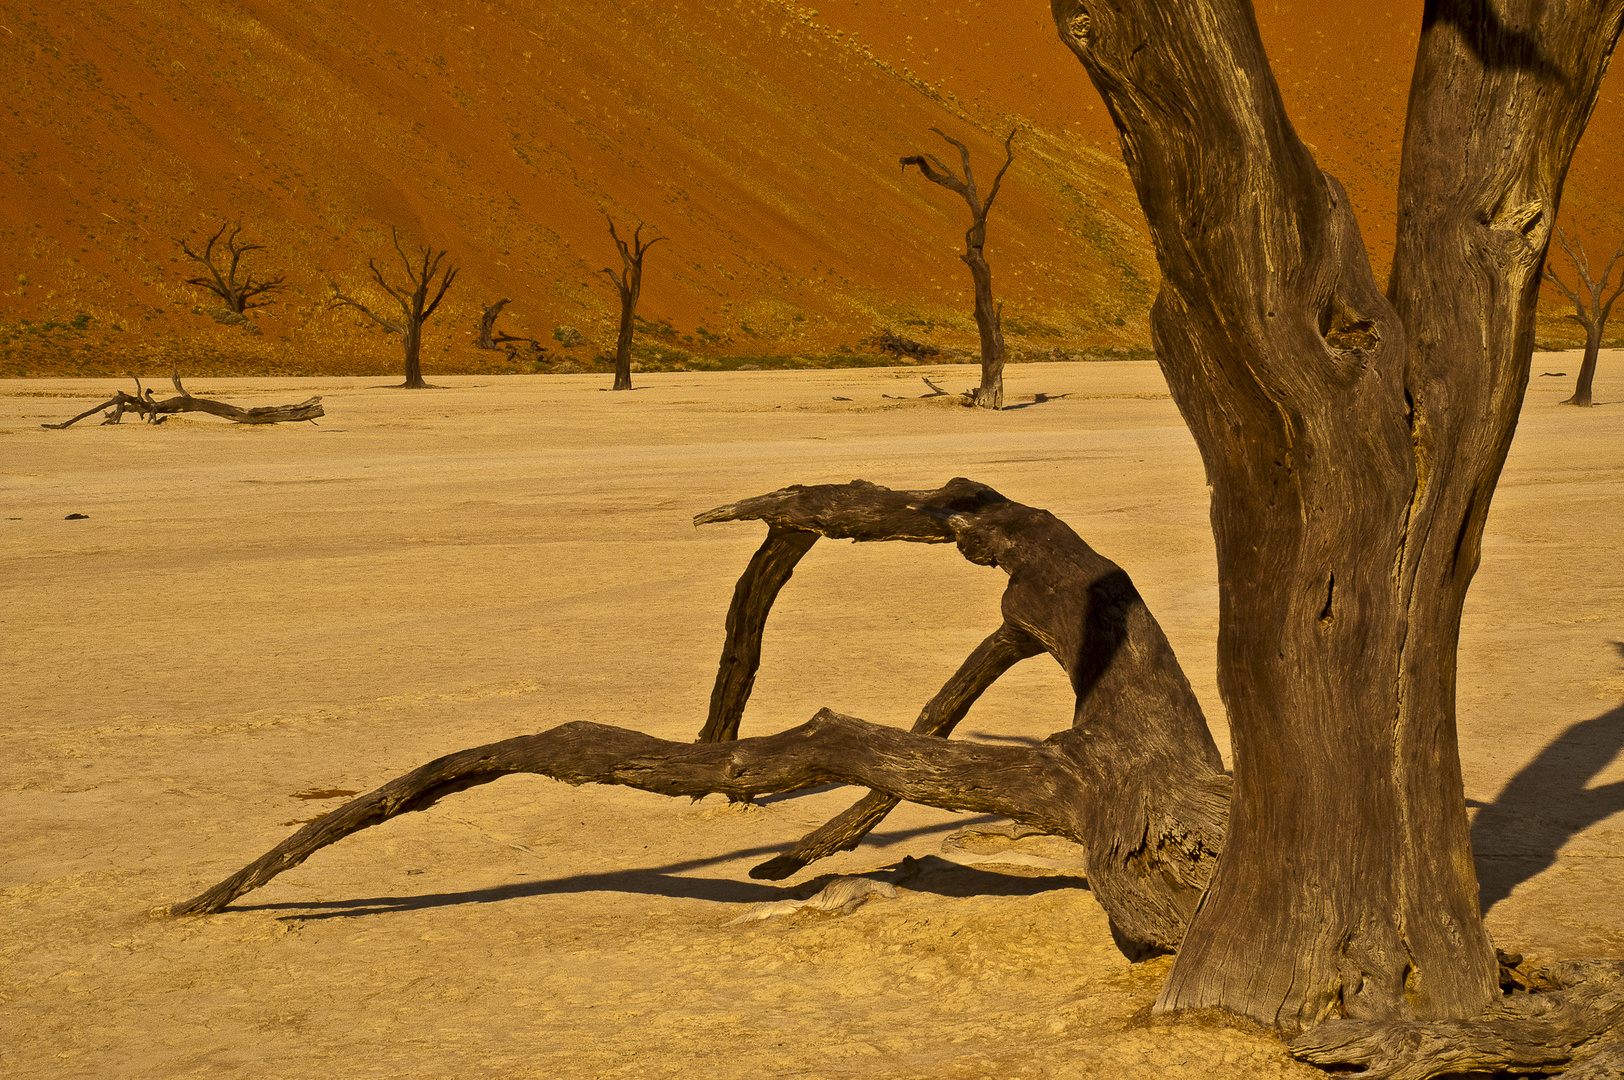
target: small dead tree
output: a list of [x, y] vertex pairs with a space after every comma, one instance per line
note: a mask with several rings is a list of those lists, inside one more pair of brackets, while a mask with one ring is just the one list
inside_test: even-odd
[[1003, 178], [1013, 160], [1012, 143], [1015, 131], [1011, 131], [1005, 141], [1006, 159], [985, 199], [980, 200], [967, 146], [933, 127], [933, 131], [959, 150], [963, 169], [962, 178], [932, 154], [916, 155], [899, 159], [903, 168], [914, 164], [929, 181], [963, 196], [971, 211], [972, 223], [965, 235], [966, 251], [960, 257], [970, 269], [974, 285], [974, 313], [980, 337], [982, 375], [980, 387], [971, 395], [973, 403], [982, 408], [1001, 409], [1003, 404], [1002, 374], [1006, 351], [1001, 325], [1001, 304], [995, 306], [992, 290], [992, 274], [983, 254], [987, 216], [999, 190]]
[[611, 267], [600, 271], [609, 277], [618, 289], [621, 303], [621, 310], [615, 363], [614, 390], [628, 390], [632, 388], [630, 371], [631, 347], [634, 334], [635, 309], [640, 295], [644, 256], [647, 250], [665, 237], [657, 236], [645, 243], [639, 238], [643, 224], [638, 225], [629, 244], [618, 236], [613, 218], [606, 214], [610, 233], [622, 258], [623, 265], [622, 272], [617, 274]]
[[[243, 256], [250, 251], [265, 250], [264, 245], [239, 243], [238, 237], [243, 227], [223, 225], [208, 240], [203, 253], [196, 253], [183, 238], [175, 240], [186, 257], [207, 269], [209, 276], [187, 279], [186, 283], [202, 288], [216, 295], [233, 314], [245, 315], [247, 311], [269, 305], [274, 301], [267, 299], [255, 301], [256, 297], [286, 289], [285, 274], [258, 280], [245, 270], [242, 282], [236, 279]], [[223, 261], [229, 254], [229, 264], [222, 269], [216, 261]], [[220, 250], [216, 250], [223, 236], [225, 241]]]
[[421, 260], [415, 261], [403, 252], [396, 229], [391, 228], [394, 247], [403, 264], [409, 285], [397, 288], [387, 281], [373, 259], [369, 259], [368, 265], [375, 283], [392, 297], [402, 310], [398, 320], [385, 319], [354, 298], [344, 293], [335, 282], [328, 280], [334, 294], [328, 306], [329, 311], [347, 307], [356, 309], [387, 330], [402, 335], [406, 375], [400, 388], [428, 388], [421, 374], [420, 357], [422, 326], [437, 308], [459, 271], [457, 267], [448, 267], [443, 273], [432, 300], [427, 299], [435, 276], [447, 252], [443, 250], [436, 253], [426, 246], [421, 250]]
[[1575, 307], [1575, 312], [1567, 317], [1583, 326], [1587, 333], [1585, 349], [1574, 394], [1561, 403], [1585, 407], [1592, 406], [1592, 384], [1603, 333], [1614, 303], [1624, 291], [1624, 274], [1611, 294], [1604, 297], [1609, 277], [1615, 265], [1624, 255], [1624, 242], [1620, 243], [1599, 278], [1593, 280], [1583, 244], [1576, 239], [1571, 245], [1562, 229], [1557, 228], [1557, 240], [1573, 261], [1583, 296], [1561, 280], [1547, 262], [1544, 277], [1556, 286]]

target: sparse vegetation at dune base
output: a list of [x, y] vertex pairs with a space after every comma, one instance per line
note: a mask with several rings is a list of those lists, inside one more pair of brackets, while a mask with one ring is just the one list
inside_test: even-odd
[[[81, 310], [46, 320], [0, 320], [0, 378], [164, 376], [177, 367], [195, 377], [391, 376], [400, 373], [399, 337], [340, 315], [320, 315], [319, 297], [304, 310], [230, 317], [222, 306], [194, 305], [197, 319], [211, 323], [183, 337], [147, 337], [109, 316]], [[975, 356], [975, 327], [967, 312], [962, 328], [916, 318], [901, 318], [893, 324], [899, 334], [923, 340], [935, 352], [926, 360], [880, 351], [867, 341], [799, 347], [743, 334], [724, 337], [702, 327], [683, 335], [666, 322], [638, 321], [638, 335], [633, 345], [633, 372], [821, 369], [902, 366], [942, 362], [967, 362]], [[454, 307], [442, 328], [424, 327], [424, 372], [430, 376], [613, 373], [614, 338], [612, 325], [560, 336], [547, 329], [535, 334], [543, 348], [479, 349], [474, 343], [477, 319]], [[1010, 341], [1009, 362], [1145, 360], [1155, 355], [1148, 347], [1073, 338], [1046, 326], [1028, 326], [1006, 315]]]

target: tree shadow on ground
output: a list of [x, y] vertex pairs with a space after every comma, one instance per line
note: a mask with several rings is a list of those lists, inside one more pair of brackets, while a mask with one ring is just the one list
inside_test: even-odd
[[[728, 904], [754, 903], [811, 897], [837, 875], [825, 874], [791, 885], [729, 879], [684, 877], [682, 872], [729, 861], [779, 852], [783, 845], [768, 845], [658, 866], [627, 869], [544, 880], [532, 880], [489, 888], [408, 896], [386, 896], [328, 901], [299, 901], [233, 906], [230, 910], [284, 912], [283, 918], [306, 920], [355, 917], [472, 904], [492, 903], [535, 896], [596, 892], [655, 895]], [[1087, 888], [1086, 878], [1077, 875], [1021, 876], [957, 864], [927, 855], [904, 872], [901, 862], [866, 875], [906, 881], [907, 888], [952, 897], [1033, 895], [1060, 888]], [[1004, 820], [994, 815], [974, 815], [946, 823], [880, 834], [879, 838], [887, 842]]]
[[[1482, 909], [1485, 913], [1511, 893], [1514, 888], [1554, 865], [1559, 851], [1576, 833], [1624, 809], [1624, 780], [1588, 788], [1587, 783], [1609, 766], [1624, 748], [1624, 704], [1591, 719], [1573, 725], [1545, 747], [1506, 784], [1491, 803], [1481, 804], [1472, 828], [1472, 843], [1480, 881]], [[1614, 642], [1614, 646], [1624, 656], [1624, 643]]]

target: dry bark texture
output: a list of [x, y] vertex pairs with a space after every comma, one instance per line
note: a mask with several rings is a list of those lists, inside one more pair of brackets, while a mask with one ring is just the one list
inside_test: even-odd
[[1164, 281], [1151, 318], [1157, 356], [1207, 465], [1220, 578], [1219, 685], [1231, 717], [1236, 783], [1224, 853], [1158, 1002], [1160, 1010], [1219, 1007], [1292, 1030], [1338, 1016], [1393, 1022], [1475, 1016], [1496, 999], [1496, 963], [1479, 912], [1456, 747], [1453, 677], [1460, 616], [1486, 514], [1525, 388], [1538, 277], [1564, 174], [1618, 33], [1621, 3], [1429, 4], [1412, 91], [1400, 192], [1399, 244], [1388, 297], [1378, 289], [1342, 187], [1319, 169], [1286, 118], [1247, 2], [1224, 0], [1194, 10], [1139, 0], [1109, 6], [1051, 0], [1059, 35], [1083, 63], [1120, 129], [1123, 153], [1149, 223]]
[[981, 408], [999, 409], [1003, 407], [1003, 373], [1006, 351], [1001, 325], [1001, 307], [993, 300], [991, 271], [984, 257], [987, 218], [1005, 175], [1013, 159], [1012, 142], [1015, 132], [1011, 131], [1005, 142], [1006, 158], [984, 200], [980, 198], [966, 145], [936, 129], [931, 129], [959, 151], [963, 173], [962, 177], [932, 154], [914, 155], [900, 159], [903, 166], [915, 165], [928, 180], [961, 196], [969, 207], [973, 219], [965, 235], [966, 251], [961, 257], [971, 271], [974, 288], [974, 314], [978, 327], [981, 352], [981, 384], [971, 396], [973, 404]]
[[1525, 1074], [1560, 1073], [1572, 1080], [1602, 1080], [1624, 1076], [1624, 961], [1565, 961], [1532, 973], [1532, 993], [1509, 993], [1484, 1014], [1469, 1020], [1401, 1021], [1336, 1020], [1323, 1024], [1293, 1041], [1290, 1051], [1301, 1060], [1327, 1066], [1358, 1065], [1369, 1080], [1420, 1080], [1452, 1074], [1506, 1072]]
[[[369, 260], [368, 265], [375, 283], [395, 300], [401, 312], [398, 319], [384, 319], [360, 301], [342, 292], [335, 283], [330, 282], [333, 293], [328, 310], [349, 307], [359, 311], [385, 329], [402, 335], [405, 372], [401, 388], [429, 388], [421, 373], [420, 357], [422, 326], [437, 308], [458, 273], [458, 268], [446, 267], [436, 288], [434, 278], [447, 251], [434, 252], [428, 247], [422, 248], [420, 261], [407, 257], [401, 247], [397, 231], [392, 228], [392, 241], [405, 270], [407, 285], [396, 287], [387, 281], [374, 260]], [[431, 289], [435, 290], [432, 301], [428, 295]]]
[[136, 377], [137, 394], [132, 396], [123, 392], [66, 421], [56, 424], [41, 424], [45, 429], [64, 429], [98, 412], [109, 410], [102, 421], [103, 425], [120, 423], [125, 412], [134, 412], [151, 424], [161, 423], [170, 415], [185, 412], [205, 412], [242, 424], [265, 424], [313, 420], [324, 415], [320, 396], [292, 405], [258, 407], [246, 410], [226, 403], [194, 397], [184, 388], [176, 371], [171, 378], [179, 397], [157, 400], [150, 389], [144, 390]]
[[[177, 915], [214, 912], [339, 838], [513, 772], [537, 773], [573, 783], [619, 784], [679, 797], [721, 793], [739, 800], [833, 781], [870, 787], [867, 799], [756, 873], [781, 878], [816, 858], [853, 845], [901, 799], [951, 809], [997, 813], [1081, 844], [1088, 850], [1090, 881], [1125, 952], [1141, 955], [1175, 948], [1200, 896], [1221, 843], [1229, 781], [1196, 700], [1164, 636], [1125, 574], [1049, 513], [1012, 502], [985, 486], [960, 478], [935, 491], [897, 492], [866, 483], [789, 488], [701, 514], [695, 523], [758, 519], [769, 523], [769, 535], [736, 589], [709, 719], [698, 744], [672, 743], [622, 729], [580, 722], [442, 757], [312, 823], [235, 875], [172, 911]], [[819, 536], [957, 544], [967, 559], [1008, 573], [1001, 625], [925, 708], [911, 733], [823, 710], [806, 725], [771, 736], [735, 738], [759, 659], [760, 638], [772, 599]], [[979, 694], [1009, 666], [1044, 650], [1061, 663], [1077, 695], [1073, 725], [1034, 749], [952, 743], [944, 739]]]

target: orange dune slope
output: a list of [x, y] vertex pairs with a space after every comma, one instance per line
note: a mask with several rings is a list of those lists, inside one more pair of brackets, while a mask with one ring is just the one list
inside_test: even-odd
[[[882, 327], [945, 345], [973, 346], [968, 277], [957, 258], [968, 212], [956, 198], [898, 167], [899, 156], [925, 151], [954, 156], [931, 127], [967, 141], [983, 186], [998, 168], [1003, 134], [1015, 130], [1016, 157], [989, 223], [988, 255], [1014, 347], [1027, 355], [1144, 343], [1155, 266], [1105, 115], [1082, 70], [1058, 42], [1042, 3], [929, 7], [914, 0], [855, 0], [816, 10], [774, 0], [555, 0], [339, 1], [313, 8], [280, 0], [89, 0], [72, 6], [25, 0], [0, 15], [0, 77], [8, 92], [0, 123], [8, 180], [0, 192], [0, 374], [220, 369], [315, 373], [390, 369], [398, 347], [354, 312], [326, 312], [330, 280], [368, 297], [368, 259], [399, 280], [392, 229], [409, 252], [430, 244], [462, 271], [425, 335], [426, 371], [499, 369], [506, 358], [471, 347], [482, 305], [511, 298], [497, 329], [535, 338], [559, 356], [554, 327], [579, 328], [585, 356], [612, 343], [616, 300], [600, 269], [617, 261], [603, 214], [667, 238], [650, 253], [640, 313], [650, 325], [644, 348], [736, 356], [862, 352], [861, 340]], [[1323, 163], [1350, 187], [1379, 261], [1391, 247], [1391, 196], [1416, 11], [1325, 14], [1268, 3], [1259, 13], [1289, 103]], [[202, 271], [180, 254], [228, 223], [242, 223], [250, 272], [286, 275], [290, 288], [246, 326], [217, 323], [218, 301], [184, 281]], [[1587, 217], [1593, 249], [1621, 231], [1612, 182], [1624, 153], [1611, 81], [1570, 183], [1569, 208]]]

